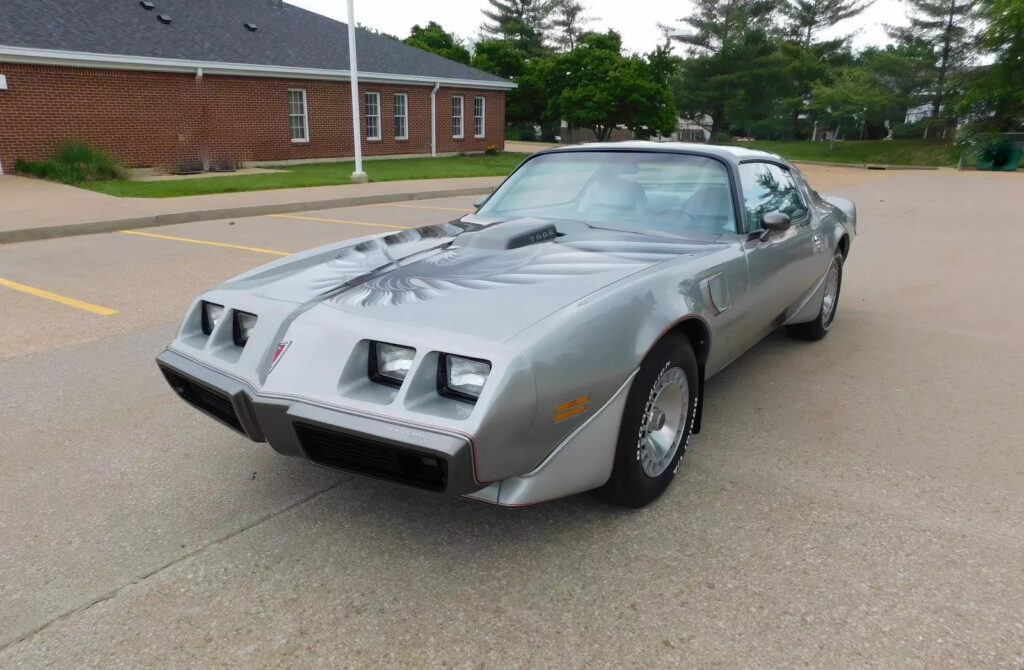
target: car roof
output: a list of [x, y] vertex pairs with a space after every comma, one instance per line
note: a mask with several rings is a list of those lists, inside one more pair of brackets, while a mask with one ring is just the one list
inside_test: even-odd
[[588, 151], [638, 151], [671, 152], [715, 157], [734, 164], [753, 159], [764, 159], [789, 164], [786, 160], [777, 154], [765, 151], [733, 146], [678, 142], [626, 141], [620, 142], [592, 143], [555, 147], [539, 153], [554, 153]]

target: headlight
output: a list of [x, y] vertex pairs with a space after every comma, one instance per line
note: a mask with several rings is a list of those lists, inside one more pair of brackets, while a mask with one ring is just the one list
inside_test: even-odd
[[237, 346], [244, 347], [248, 340], [251, 331], [256, 325], [258, 318], [256, 315], [244, 312], [235, 311], [234, 315], [233, 332], [233, 340]]
[[223, 316], [225, 309], [223, 305], [202, 301], [201, 325], [203, 333], [207, 335], [211, 334]]
[[381, 342], [371, 342], [369, 365], [369, 376], [374, 381], [396, 387], [400, 387], [411, 367], [415, 354], [415, 349]]
[[439, 370], [439, 391], [442, 395], [470, 402], [476, 402], [489, 375], [492, 365], [486, 361], [456, 356], [448, 354], [441, 354]]

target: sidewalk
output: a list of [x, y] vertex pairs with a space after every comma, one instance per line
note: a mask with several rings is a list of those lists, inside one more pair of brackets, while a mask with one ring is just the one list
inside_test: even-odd
[[0, 176], [0, 244], [215, 219], [324, 209], [409, 200], [483, 194], [488, 193], [501, 183], [503, 177], [480, 177], [398, 181], [204, 195], [173, 198], [120, 198], [43, 180], [9, 175]]

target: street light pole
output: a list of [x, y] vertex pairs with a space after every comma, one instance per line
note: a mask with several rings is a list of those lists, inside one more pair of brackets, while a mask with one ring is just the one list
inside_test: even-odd
[[347, 0], [348, 18], [348, 31], [350, 74], [350, 84], [353, 128], [354, 146], [355, 170], [351, 176], [351, 181], [357, 183], [367, 183], [368, 178], [362, 167], [359, 93], [358, 88], [358, 72], [355, 33], [355, 26], [353, 0]]

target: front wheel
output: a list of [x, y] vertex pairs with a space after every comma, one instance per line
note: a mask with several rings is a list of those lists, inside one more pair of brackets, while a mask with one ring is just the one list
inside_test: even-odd
[[671, 483], [687, 445], [692, 429], [698, 400], [699, 384], [696, 357], [688, 340], [683, 335], [670, 335], [658, 343], [647, 356], [630, 388], [621, 423], [612, 475], [601, 491], [606, 500], [620, 506], [640, 508], [655, 500]]
[[787, 331], [792, 337], [812, 341], [820, 340], [828, 334], [835, 317], [837, 309], [842, 279], [843, 255], [837, 252], [826, 274], [821, 305], [817, 317], [814, 321], [787, 326]]

